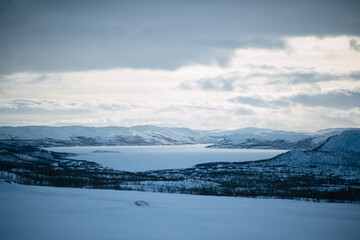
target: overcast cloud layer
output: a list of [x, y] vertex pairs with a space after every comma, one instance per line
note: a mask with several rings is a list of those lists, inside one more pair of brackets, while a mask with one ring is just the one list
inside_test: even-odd
[[200, 129], [219, 128], [225, 129], [252, 126], [285, 129], [316, 129], [334, 127], [360, 127], [360, 4], [356, 1], [312, 1], [36, 1], [23, 1], [0, 1], [0, 125], [87, 125], [94, 126], [152, 124], [163, 126], [182, 126]]

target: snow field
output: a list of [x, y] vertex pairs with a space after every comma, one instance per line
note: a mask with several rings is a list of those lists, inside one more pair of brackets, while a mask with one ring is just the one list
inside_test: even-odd
[[212, 162], [237, 162], [255, 160], [259, 160], [273, 157], [287, 151], [281, 150], [268, 150], [246, 149], [227, 149], [205, 148], [207, 144], [198, 144], [194, 145], [168, 146], [118, 146], [110, 147], [106, 146], [100, 147], [59, 147], [47, 148], [47, 150], [61, 152], [76, 153], [81, 155], [71, 158], [96, 162], [104, 166], [119, 170], [130, 171], [140, 171], [183, 168], [190, 168], [197, 164]]
[[[104, 190], [58, 188], [18, 185], [0, 181], [0, 239], [124, 239], [128, 240], [137, 239], [180, 239], [279, 239], [325, 239], [329, 240], [334, 239], [359, 239], [360, 233], [360, 205], [347, 204], [318, 203], [302, 201], [271, 199], [262, 199], [219, 197], [153, 193]], [[137, 206], [134, 201], [144, 201], [150, 205]]]

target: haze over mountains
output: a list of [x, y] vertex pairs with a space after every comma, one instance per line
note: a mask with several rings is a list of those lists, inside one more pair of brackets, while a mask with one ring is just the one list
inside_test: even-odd
[[326, 129], [313, 132], [296, 132], [259, 128], [247, 128], [232, 130], [194, 130], [187, 128], [174, 128], [160, 127], [148, 125], [128, 127], [95, 127], [73, 126], [60, 127], [40, 126], [8, 127], [0, 127], [0, 140], [5, 141], [24, 141], [28, 144], [43, 147], [66, 146], [98, 146], [102, 145], [106, 146], [139, 145], [169, 145], [192, 144], [212, 144], [208, 147], [231, 148], [237, 148], [278, 149], [292, 149], [307, 150], [316, 148], [327, 139], [332, 136], [340, 134], [346, 130], [351, 130], [351, 128]]

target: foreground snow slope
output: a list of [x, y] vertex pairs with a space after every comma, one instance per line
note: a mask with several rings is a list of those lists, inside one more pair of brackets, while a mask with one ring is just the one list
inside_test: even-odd
[[[173, 194], [77, 189], [25, 186], [0, 182], [0, 239], [124, 239], [128, 240], [137, 239], [173, 239], [185, 239], [189, 240], [212, 239], [293, 239], [318, 239], [337, 240], [360, 239], [360, 206], [353, 204], [335, 204], [288, 200], [237, 198], [182, 195]], [[134, 203], [139, 199], [147, 202], [149, 206], [138, 206]]]

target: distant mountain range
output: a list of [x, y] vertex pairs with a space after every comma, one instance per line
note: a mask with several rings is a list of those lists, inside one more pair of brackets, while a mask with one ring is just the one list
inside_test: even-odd
[[0, 127], [0, 141], [11, 142], [21, 142], [40, 147], [69, 146], [98, 146], [102, 145], [107, 146], [136, 145], [170, 145], [193, 144], [209, 144], [209, 147], [220, 148], [287, 149], [309, 150], [320, 146], [325, 140], [334, 135], [338, 135], [347, 130], [353, 130], [349, 128], [326, 129], [314, 132], [294, 132], [277, 130], [260, 128], [247, 128], [232, 130], [216, 130], [206, 131], [194, 130], [187, 128], [174, 128], [160, 127], [148, 125], [128, 127], [93, 127], [73, 126], [61, 127], [39, 126], [9, 127]]
[[223, 162], [198, 164], [191, 168], [158, 170], [142, 172], [128, 172], [106, 168], [94, 162], [71, 159], [71, 154], [53, 152], [15, 142], [16, 144], [0, 143], [0, 179], [4, 179], [8, 182], [14, 182], [22, 184], [65, 187], [90, 188], [178, 193], [208, 195], [260, 197], [271, 197], [297, 199], [308, 199], [360, 203], [360, 130], [350, 130], [329, 138], [317, 148], [313, 150], [304, 151], [292, 150], [270, 159], [245, 162]]
[[39, 126], [11, 127], [0, 127], [0, 141], [24, 141], [31, 145], [43, 147], [66, 146], [95, 146], [104, 145], [108, 146], [135, 145], [179, 145], [184, 144], [211, 143], [215, 143], [216, 139], [212, 138], [201, 132], [186, 128], [173, 128], [159, 127], [147, 125], [142, 126], [126, 127], [91, 127], [75, 126], [61, 127]]
[[355, 128], [341, 128], [325, 129], [314, 132], [307, 132], [303, 131], [295, 132], [258, 128], [245, 128], [241, 129], [226, 131], [203, 131], [203, 133], [211, 137], [219, 139], [219, 142], [209, 147], [228, 148], [262, 149], [287, 149], [308, 150], [313, 149], [318, 147], [330, 137], [341, 134], [343, 132], [349, 130], [360, 130]]

